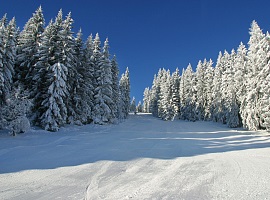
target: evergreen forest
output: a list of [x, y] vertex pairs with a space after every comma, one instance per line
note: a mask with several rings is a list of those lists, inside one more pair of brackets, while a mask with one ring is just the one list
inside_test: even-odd
[[179, 119], [192, 121], [201, 120], [220, 122], [226, 124], [230, 127], [243, 127], [252, 130], [270, 130], [270, 36], [269, 32], [263, 33], [256, 21], [253, 21], [250, 30], [250, 37], [247, 47], [241, 42], [236, 51], [234, 49], [229, 52], [225, 50], [224, 53], [220, 52], [217, 59], [215, 66], [212, 60], [207, 60], [199, 61], [194, 71], [190, 64], [184, 69], [180, 75], [179, 69], [172, 73], [168, 70], [164, 69], [159, 69], [158, 73], [154, 77], [153, 83], [151, 88], [147, 87], [144, 91], [144, 99], [143, 110], [165, 120], [170, 120]]
[[69, 12], [65, 18], [61, 9], [53, 21], [52, 19], [45, 27], [45, 22], [41, 5], [33, 14], [21, 31], [17, 28], [15, 17], [9, 21], [5, 14], [0, 21], [0, 129], [8, 128], [14, 135], [27, 130], [32, 125], [38, 126], [49, 131], [57, 131], [66, 124], [74, 124], [79, 125], [91, 123], [100, 124], [117, 123], [126, 118], [129, 112], [130, 100], [130, 87], [129, 72], [128, 67], [119, 80], [119, 71], [116, 56], [111, 57], [109, 50], [109, 42], [107, 37], [102, 46], [98, 33], [93, 38], [92, 33], [84, 42], [81, 29], [75, 35], [72, 29], [74, 22]]

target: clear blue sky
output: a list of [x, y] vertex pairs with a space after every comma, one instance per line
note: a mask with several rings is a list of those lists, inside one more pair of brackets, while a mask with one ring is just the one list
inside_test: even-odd
[[180, 70], [187, 67], [190, 62], [195, 70], [199, 59], [212, 58], [215, 63], [219, 51], [230, 50], [237, 47], [242, 40], [246, 45], [249, 38], [249, 30], [251, 22], [255, 19], [259, 25], [265, 32], [270, 30], [270, 0], [226, 0], [221, 1], [217, 0], [45, 0], [41, 1], [35, 0], [0, 0], [0, 15], [8, 14], [9, 19], [15, 16], [18, 24], [21, 28], [32, 15], [39, 5], [42, 5], [46, 22], [55, 17], [61, 7], [66, 16], [70, 10], [75, 21], [74, 30], [76, 33], [81, 26], [85, 38], [91, 33], [99, 33], [102, 40], [108, 37], [111, 45], [110, 53], [117, 55], [120, 71], [122, 74], [127, 66], [130, 70], [131, 86], [131, 97], [135, 95], [137, 102], [142, 99], [143, 91], [145, 87], [151, 86], [154, 74], [157, 73], [158, 69], [163, 67], [174, 71], [177, 66]]

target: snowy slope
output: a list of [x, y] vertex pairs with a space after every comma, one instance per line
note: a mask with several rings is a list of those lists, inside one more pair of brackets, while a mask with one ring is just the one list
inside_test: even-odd
[[40, 130], [31, 130], [31, 132], [14, 138], [0, 133], [0, 199], [23, 199], [27, 200], [46, 199], [163, 199], [270, 199], [270, 137], [265, 132], [248, 132], [241, 129], [229, 129], [221, 124], [209, 122], [163, 121], [148, 115], [131, 115], [128, 120], [118, 125], [101, 126], [91, 125], [79, 127], [70, 126], [62, 129], [56, 133], [50, 133]]

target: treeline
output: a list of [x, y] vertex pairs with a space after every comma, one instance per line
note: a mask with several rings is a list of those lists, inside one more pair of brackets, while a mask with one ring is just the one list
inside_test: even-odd
[[230, 53], [225, 50], [223, 54], [220, 52], [214, 67], [212, 60], [199, 61], [195, 72], [190, 65], [185, 69], [183, 69], [181, 76], [178, 69], [171, 74], [169, 70], [161, 69], [154, 77], [153, 83], [151, 88], [146, 88], [144, 92], [144, 103], [143, 108], [145, 112], [151, 112], [155, 116], [167, 120], [181, 119], [193, 121], [200, 120], [212, 120], [216, 122], [221, 122], [231, 127], [243, 127], [251, 130], [270, 129], [270, 34], [262, 32], [256, 21], [253, 21], [250, 29], [250, 37], [247, 49], [242, 42], [238, 47], [237, 51], [233, 50]]
[[85, 124], [93, 122], [97, 124], [116, 123], [120, 120], [126, 118], [128, 114], [130, 103], [130, 85], [128, 68], [119, 81], [119, 71], [116, 56], [111, 57], [109, 53], [109, 43], [107, 38], [102, 47], [98, 33], [95, 37], [91, 35], [83, 42], [81, 29], [75, 36], [72, 30], [73, 20], [70, 12], [64, 19], [61, 9], [55, 19], [50, 21], [46, 27], [42, 9], [40, 6], [25, 25], [22, 31], [17, 30], [15, 18], [8, 22], [6, 14], [4, 15], [0, 22], [0, 128], [9, 128], [14, 134], [23, 130], [29, 126], [29, 122], [50, 131], [58, 131], [60, 127], [66, 124]]

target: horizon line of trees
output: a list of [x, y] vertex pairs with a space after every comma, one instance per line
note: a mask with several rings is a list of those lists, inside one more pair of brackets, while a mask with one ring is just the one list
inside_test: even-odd
[[247, 49], [241, 41], [237, 51], [233, 49], [230, 53], [225, 50], [224, 53], [219, 53], [215, 67], [212, 60], [199, 61], [196, 69], [194, 72], [190, 64], [182, 72], [181, 76], [178, 68], [171, 74], [169, 70], [159, 69], [158, 74], [154, 76], [153, 84], [151, 88], [147, 87], [144, 91], [143, 108], [144, 112], [152, 113], [155, 116], [167, 120], [179, 119], [192, 121], [201, 120], [220, 122], [226, 124], [230, 127], [242, 127], [252, 130], [258, 130], [263, 129], [270, 130], [270, 36], [269, 32], [263, 33], [256, 21], [254, 20], [251, 25], [250, 32], [250, 37]]
[[136, 114], [136, 113], [140, 113], [143, 112], [143, 106], [140, 100], [136, 106], [136, 101], [135, 97], [133, 97], [130, 104], [130, 112], [132, 112]]
[[26, 23], [22, 31], [17, 28], [15, 17], [8, 22], [6, 13], [0, 21], [0, 129], [8, 128], [15, 133], [22, 131], [30, 126], [30, 122], [49, 131], [58, 131], [60, 127], [66, 124], [87, 124], [92, 122], [97, 124], [116, 123], [121, 120], [127, 118], [130, 104], [130, 87], [129, 72], [128, 67], [119, 80], [119, 71], [116, 56], [111, 57], [109, 53], [109, 42], [107, 37], [102, 47], [98, 32], [94, 38], [92, 34], [83, 42], [81, 29], [75, 36], [72, 30], [73, 20], [70, 12], [64, 19], [61, 9], [54, 20], [50, 20], [46, 27], [41, 5]]

